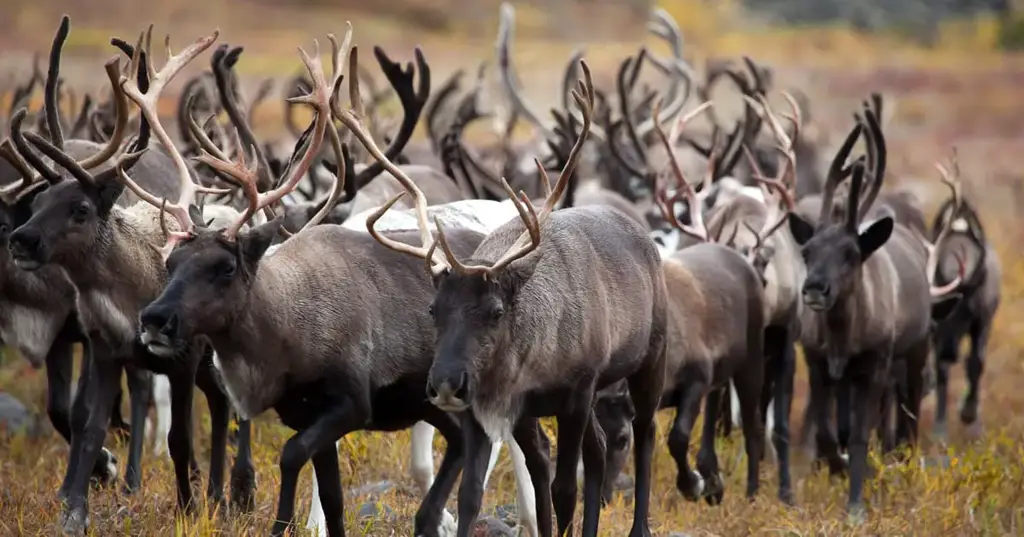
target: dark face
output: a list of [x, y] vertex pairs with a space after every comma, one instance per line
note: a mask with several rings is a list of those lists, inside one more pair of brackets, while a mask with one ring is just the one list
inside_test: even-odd
[[807, 274], [802, 290], [803, 302], [814, 311], [827, 311], [834, 306], [838, 298], [847, 294], [854, 288], [863, 263], [888, 240], [893, 230], [894, 222], [889, 216], [878, 219], [860, 233], [853, 232], [840, 224], [833, 224], [817, 231], [797, 214], [791, 214], [788, 220], [792, 234], [801, 248], [801, 253], [806, 266]]
[[606, 440], [606, 463], [604, 479], [602, 486], [602, 498], [605, 502], [610, 501], [616, 480], [625, 467], [630, 450], [632, 438], [632, 422], [635, 412], [631, 400], [623, 382], [622, 389], [609, 394], [598, 392], [594, 408], [596, 417], [605, 434]]
[[61, 264], [73, 259], [88, 256], [95, 244], [117, 198], [124, 188], [115, 181], [109, 181], [99, 186], [87, 185], [74, 180], [67, 179], [38, 194], [31, 203], [31, 217], [14, 231], [9, 240], [9, 247], [17, 267], [26, 270], [35, 270], [50, 262]]
[[432, 404], [446, 411], [455, 412], [467, 409], [473, 398], [478, 380], [478, 373], [484, 363], [490, 358], [498, 344], [507, 336], [509, 329], [506, 313], [510, 310], [514, 287], [508, 274], [503, 274], [495, 280], [485, 279], [481, 276], [451, 273], [439, 277], [437, 294], [431, 308], [436, 330], [436, 355], [428, 377], [427, 394]]
[[161, 295], [140, 312], [140, 341], [154, 356], [171, 357], [184, 351], [196, 335], [220, 332], [227, 328], [243, 307], [259, 262], [282, 223], [279, 218], [240, 235], [235, 242], [224, 239], [219, 230], [202, 231], [193, 239], [183, 243], [172, 252], [166, 262], [169, 280]]

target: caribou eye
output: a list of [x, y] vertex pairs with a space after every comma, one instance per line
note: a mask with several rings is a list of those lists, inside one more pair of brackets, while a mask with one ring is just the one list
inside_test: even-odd
[[435, 315], [435, 309], [433, 304], [430, 304], [428, 307], [428, 312], [431, 317], [434, 317]]
[[80, 221], [85, 219], [89, 213], [89, 207], [83, 203], [79, 203], [72, 207], [71, 213], [73, 218]]
[[235, 263], [224, 263], [220, 265], [219, 270], [220, 275], [226, 278], [229, 278], [233, 276], [236, 270], [236, 266]]
[[490, 318], [493, 320], [498, 320], [504, 315], [505, 311], [504, 306], [498, 305], [490, 310]]

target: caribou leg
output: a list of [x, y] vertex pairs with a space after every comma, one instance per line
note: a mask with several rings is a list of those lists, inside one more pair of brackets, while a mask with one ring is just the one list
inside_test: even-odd
[[591, 404], [589, 418], [585, 429], [582, 445], [582, 459], [585, 471], [584, 480], [584, 512], [582, 528], [582, 535], [586, 536], [590, 535], [597, 536], [598, 532], [600, 510], [602, 506], [602, 487], [605, 475], [606, 437], [598, 422]]
[[423, 535], [432, 536], [441, 534], [441, 526], [445, 521], [452, 522], [445, 514], [445, 504], [453, 489], [463, 461], [463, 434], [455, 418], [447, 413], [435, 408], [425, 421], [438, 430], [446, 440], [446, 448], [436, 478], [432, 478], [432, 482], [426, 493], [414, 518], [415, 535]]
[[[572, 530], [573, 516], [577, 500], [578, 488], [575, 472], [581, 456], [582, 445], [592, 410], [594, 394], [594, 379], [589, 379], [584, 382], [575, 399], [568, 402], [564, 411], [556, 415], [558, 426], [558, 448], [556, 456], [555, 477], [551, 484], [553, 503], [557, 526], [557, 535], [564, 535]], [[586, 473], [590, 473], [591, 469], [586, 469]]]
[[327, 511], [324, 516], [327, 534], [333, 536], [344, 536], [343, 517], [343, 494], [337, 450], [333, 444], [314, 453], [311, 457], [317, 481], [323, 485], [319, 487], [318, 493], [321, 505], [327, 507]]
[[763, 422], [760, 416], [760, 399], [764, 375], [763, 366], [763, 350], [761, 345], [752, 345], [753, 349], [748, 349], [756, 359], [750, 360], [750, 364], [740, 370], [733, 378], [739, 399], [745, 447], [747, 458], [747, 487], [746, 494], [748, 498], [754, 498], [759, 490], [759, 467], [764, 444]]
[[204, 345], [203, 358], [196, 375], [196, 386], [205, 394], [208, 404], [211, 422], [211, 441], [210, 462], [207, 492], [206, 496], [212, 505], [222, 505], [224, 501], [224, 476], [225, 470], [228, 426], [230, 418], [230, 405], [223, 391], [215, 377], [215, 371], [212, 361], [212, 348], [208, 345]]
[[896, 411], [896, 446], [913, 448], [917, 446], [920, 408], [924, 390], [924, 369], [927, 365], [928, 356], [930, 351], [930, 341], [926, 339], [908, 352], [903, 361], [905, 369], [901, 388], [897, 390]]
[[868, 470], [868, 442], [876, 420], [879, 416], [878, 412], [880, 393], [888, 379], [890, 373], [886, 363], [891, 358], [876, 352], [867, 352], [855, 357], [850, 362], [850, 368], [856, 363], [856, 370], [848, 373], [851, 396], [852, 420], [849, 454], [850, 478], [847, 511], [851, 517], [860, 518], [864, 515], [863, 486]]
[[141, 460], [145, 436], [144, 431], [152, 394], [152, 373], [133, 366], [125, 367], [130, 397], [130, 415], [129, 450], [124, 487], [125, 493], [129, 494], [139, 489], [141, 482]]
[[845, 472], [847, 464], [839, 453], [839, 448], [832, 425], [832, 404], [835, 399], [835, 393], [836, 381], [830, 378], [827, 371], [827, 364], [825, 356], [808, 354], [806, 360], [809, 372], [810, 388], [810, 400], [809, 405], [812, 410], [816, 444], [816, 460], [828, 462], [830, 474], [837, 475]]
[[704, 481], [700, 474], [692, 469], [689, 462], [688, 453], [694, 423], [700, 411], [700, 405], [711, 379], [711, 373], [707, 364], [691, 363], [682, 367], [678, 376], [682, 379], [678, 384], [679, 388], [674, 398], [676, 409], [676, 416], [668, 436], [668, 445], [670, 454], [676, 462], [677, 472], [676, 485], [683, 497], [690, 501], [698, 501], [703, 493]]
[[[457, 537], [470, 537], [482, 504], [483, 488], [483, 480], [491, 449], [492, 442], [480, 424], [474, 416], [470, 408], [461, 413], [460, 421], [463, 437], [465, 453], [463, 472], [458, 495], [458, 524]], [[539, 485], [535, 477], [534, 484]]]
[[[337, 460], [335, 443], [351, 431], [357, 430], [366, 423], [367, 413], [358, 411], [355, 402], [350, 399], [344, 399], [332, 406], [322, 410], [309, 426], [299, 431], [288, 440], [282, 450], [280, 461], [281, 482], [277, 515], [270, 535], [281, 537], [293, 523], [297, 481], [301, 470], [313, 455], [324, 452], [322, 459], [326, 459], [329, 453]], [[319, 495], [327, 529], [329, 535], [343, 535], [344, 508], [342, 502], [340, 477], [330, 476], [327, 482], [323, 481], [324, 475], [317, 470]], [[336, 484], [336, 490], [325, 491], [331, 484]], [[325, 499], [336, 503], [327, 504]]]
[[193, 449], [193, 402], [195, 382], [195, 369], [176, 372], [168, 376], [171, 386], [172, 421], [168, 436], [168, 448], [175, 473], [179, 509], [187, 511], [194, 509], [192, 483], [199, 481], [199, 473]]
[[939, 442], [948, 442], [947, 412], [948, 408], [948, 386], [950, 369], [958, 360], [958, 350], [963, 334], [960, 330], [949, 329], [945, 330], [936, 330], [934, 338], [936, 377], [936, 411], [934, 427], [934, 434]]
[[72, 423], [72, 435], [71, 454], [65, 478], [59, 494], [63, 504], [60, 523], [65, 533], [78, 535], [83, 533], [88, 525], [88, 490], [91, 471], [103, 447], [113, 403], [119, 386], [123, 368], [118, 362], [111, 360], [98, 360], [93, 356], [88, 361], [90, 371], [87, 380], [75, 399], [84, 399], [82, 406], [75, 402], [77, 409], [73, 409], [73, 422], [76, 413], [89, 412], [79, 429]]
[[255, 489], [255, 473], [251, 449], [251, 432], [252, 426], [250, 421], [239, 419], [236, 438], [237, 444], [237, 453], [231, 473], [231, 498], [232, 506], [242, 512], [251, 512], [255, 507], [254, 493]]
[[667, 338], [664, 333], [654, 333], [643, 363], [647, 366], [628, 378], [629, 391], [635, 412], [633, 420], [635, 475], [634, 490], [634, 518], [629, 537], [646, 537], [651, 534], [648, 520], [652, 482], [653, 455], [656, 429], [655, 416], [660, 407], [660, 401], [664, 389], [667, 346]]
[[964, 425], [971, 426], [978, 422], [980, 391], [980, 380], [984, 370], [985, 354], [991, 330], [991, 324], [990, 319], [972, 322], [970, 329], [970, 351], [965, 362], [965, 366], [969, 388], [960, 412], [961, 421]]
[[718, 414], [721, 408], [721, 400], [723, 396], [727, 396], [727, 386], [710, 390], [705, 399], [705, 408], [704, 423], [701, 444], [697, 457], [697, 468], [704, 480], [705, 485], [703, 493], [707, 504], [718, 505], [724, 497], [724, 485], [720, 474], [719, 463], [715, 449], [714, 429], [718, 419]]
[[773, 406], [774, 416], [771, 440], [775, 449], [778, 468], [779, 489], [778, 496], [781, 501], [789, 505], [794, 505], [795, 499], [792, 488], [790, 468], [790, 432], [789, 421], [792, 402], [796, 360], [795, 355], [794, 332], [792, 328], [780, 328], [770, 327], [766, 332], [765, 345], [769, 355], [769, 367], [772, 373], [766, 377], [766, 382], [770, 376], [773, 380]]
[[535, 500], [535, 524], [540, 537], [551, 537], [552, 533], [551, 517], [552, 513], [550, 451], [547, 437], [539, 425], [539, 421], [535, 418], [524, 417], [520, 419], [513, 431], [513, 436], [518, 447], [512, 449], [520, 449], [524, 463], [529, 473], [533, 488]]

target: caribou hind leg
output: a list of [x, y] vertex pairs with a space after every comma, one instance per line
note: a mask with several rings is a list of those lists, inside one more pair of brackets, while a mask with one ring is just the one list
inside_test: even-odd
[[980, 426], [974, 427], [979, 421], [980, 380], [984, 370], [986, 349], [991, 330], [991, 319], [973, 321], [969, 331], [971, 346], [965, 364], [968, 383], [968, 391], [963, 403], [960, 413], [961, 422], [970, 428], [974, 429], [975, 437], [980, 431]]
[[[741, 368], [739, 372], [733, 379], [737, 388], [742, 419], [742, 427], [747, 458], [747, 487], [746, 494], [748, 498], [754, 498], [759, 490], [759, 468], [764, 441], [763, 424], [760, 414], [760, 396], [762, 391], [763, 377], [763, 354], [761, 345], [753, 345], [750, 356], [756, 359], [749, 360], [749, 364]], [[760, 330], [756, 339], [760, 340]]]
[[591, 535], [598, 536], [600, 510], [602, 506], [602, 486], [605, 478], [606, 437], [598, 422], [592, 406], [584, 433], [582, 445], [582, 459], [585, 471], [584, 480], [584, 511], [582, 535], [587, 536]]
[[689, 462], [688, 453], [694, 423], [700, 411], [700, 405], [711, 379], [711, 375], [707, 362], [685, 364], [680, 371], [680, 378], [685, 379], [678, 383], [679, 388], [674, 395], [674, 401], [676, 408], [676, 416], [668, 437], [669, 451], [677, 466], [677, 488], [684, 498], [694, 502], [700, 499], [704, 486], [704, 481], [700, 474], [692, 469]]
[[718, 414], [721, 409], [721, 399], [727, 395], [727, 386], [713, 389], [708, 393], [705, 399], [705, 411], [701, 444], [697, 457], [697, 468], [704, 480], [705, 486], [703, 492], [705, 500], [710, 506], [720, 504], [724, 496], [724, 485], [720, 472], [719, 463], [715, 449], [715, 425], [718, 420]]
[[949, 373], [952, 366], [958, 361], [959, 347], [963, 334], [960, 330], [949, 329], [947, 330], [937, 330], [934, 339], [936, 378], [936, 411], [933, 431], [936, 438], [939, 442], [948, 442], [947, 414], [948, 410], [948, 393]]

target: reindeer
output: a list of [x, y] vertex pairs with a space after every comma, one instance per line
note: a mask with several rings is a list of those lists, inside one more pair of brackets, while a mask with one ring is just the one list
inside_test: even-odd
[[[522, 447], [535, 489], [541, 535], [550, 535], [550, 504], [554, 501], [560, 536], [569, 530], [576, 501], [576, 467], [582, 450], [585, 466], [583, 535], [596, 535], [604, 460], [604, 438], [592, 411], [595, 390], [627, 377], [636, 414], [633, 425], [636, 442], [636, 498], [632, 536], [649, 535], [646, 516], [649, 508], [653, 421], [664, 379], [666, 302], [657, 252], [640, 225], [612, 207], [590, 206], [552, 211], [564, 190], [590, 128], [594, 100], [589, 68], [581, 61], [584, 80], [573, 96], [583, 115], [583, 127], [565, 168], [538, 210], [526, 196], [505, 188], [521, 216], [487, 235], [464, 265], [439, 223], [434, 246], [421, 199], [417, 201], [422, 245], [415, 247], [393, 241], [369, 229], [386, 246], [427, 261], [437, 289], [431, 308], [437, 333], [437, 351], [427, 384], [427, 396], [437, 407], [459, 413], [467, 459], [459, 495], [458, 536], [469, 536], [480, 508], [483, 472], [491, 439], [513, 436]], [[550, 490], [546, 486], [549, 470], [539, 449], [536, 417], [555, 414], [559, 420], [559, 447], [556, 474]], [[615, 285], [605, 278], [605, 267], [615, 266]]]
[[[241, 225], [262, 208], [271, 205], [295, 187], [318, 152], [326, 132], [341, 162], [340, 142], [331, 121], [346, 48], [332, 39], [334, 64], [332, 80], [326, 81], [317, 54], [302, 57], [314, 82], [312, 93], [301, 101], [314, 105], [317, 113], [306, 145], [282, 186], [260, 195], [255, 191], [256, 171], [207, 154], [202, 160], [241, 184], [251, 204], [226, 230], [202, 227], [184, 210], [173, 214], [184, 232], [169, 238], [167, 264], [171, 283], [139, 314], [143, 343], [156, 348], [179, 349], [200, 334], [210, 340], [217, 353], [217, 366], [236, 411], [248, 419], [273, 406], [285, 424], [297, 431], [281, 454], [282, 485], [273, 535], [281, 535], [293, 521], [296, 479], [303, 465], [312, 457], [329, 535], [343, 535], [341, 485], [334, 443], [347, 432], [360, 429], [401, 430], [423, 419], [442, 431], [449, 444], [438, 474], [416, 517], [416, 532], [436, 532], [445, 499], [453, 486], [462, 449], [457, 421], [416, 394], [425, 383], [431, 355], [431, 332], [425, 310], [432, 294], [429, 280], [422, 275], [419, 263], [385, 249], [364, 232], [355, 232], [330, 224], [308, 226], [280, 245], [271, 256], [264, 255], [284, 222], [280, 217], [242, 232]], [[481, 235], [466, 231], [453, 240], [459, 251], [470, 252]], [[351, 122], [346, 124], [372, 151], [381, 152], [363, 130], [354, 130]], [[307, 311], [316, 304], [335, 304], [327, 311], [319, 307], [314, 320]], [[397, 240], [413, 240], [411, 233], [395, 233]], [[369, 288], [381, 290], [368, 295]]]
[[[679, 187], [677, 194], [668, 201], [662, 188], [658, 191], [659, 204], [666, 218], [683, 233], [691, 234], [699, 243], [663, 258], [662, 265], [669, 297], [667, 379], [661, 399], [661, 408], [676, 408], [677, 412], [669, 437], [669, 449], [678, 466], [677, 487], [687, 500], [696, 501], [703, 495], [709, 503], [718, 504], [725, 494], [714, 449], [714, 432], [722, 387], [732, 378], [739, 388], [748, 460], [748, 497], [755, 496], [759, 485], [758, 471], [762, 448], [758, 405], [763, 383], [765, 308], [762, 279], [749, 261], [729, 247], [715, 243], [704, 224], [699, 200], [685, 178], [677, 160], [671, 157], [670, 165]], [[704, 432], [698, 457], [699, 474], [689, 467], [688, 452], [691, 430], [705, 396], [707, 397]], [[693, 224], [684, 226], [675, 218], [672, 206], [680, 199], [689, 200]], [[656, 133], [671, 156], [671, 144], [660, 124], [656, 124]], [[784, 212], [767, 223], [766, 234], [781, 226], [785, 218]], [[614, 414], [606, 413], [601, 424], [606, 431], [616, 428]], [[679, 120], [683, 124], [708, 108], [707, 102]], [[622, 469], [619, 465], [605, 476], [606, 490], [609, 482]], [[780, 183], [773, 183], [772, 188], [785, 189]]]
[[[758, 103], [747, 97], [748, 106], [760, 108], [780, 145], [781, 163], [775, 166], [779, 175], [773, 184], [782, 185], [779, 196], [772, 200], [768, 191], [762, 192], [759, 199], [741, 192], [727, 197], [721, 189], [708, 218], [708, 230], [716, 236], [728, 236], [727, 244], [739, 250], [759, 271], [765, 281], [765, 331], [766, 371], [761, 410], [768, 421], [766, 429], [768, 445], [774, 444], [774, 454], [779, 465], [780, 499], [791, 505], [794, 501], [789, 472], [789, 418], [795, 370], [795, 341], [799, 334], [799, 318], [801, 306], [798, 290], [804, 276], [804, 268], [792, 237], [782, 226], [789, 212], [794, 210], [793, 192], [799, 166], [796, 156], [802, 114], [795, 99], [784, 91], [792, 112], [787, 118], [793, 126], [792, 134], [787, 134], [762, 95]], [[745, 145], [744, 150], [754, 181], [764, 181], [764, 171]], [[732, 421], [739, 424], [739, 401], [735, 388], [730, 386], [731, 415]]]
[[[927, 252], [922, 243], [888, 214], [861, 225], [870, 207], [859, 204], [866, 171], [863, 157], [844, 167], [855, 142], [866, 126], [868, 141], [879, 153], [869, 178], [880, 185], [884, 179], [884, 139], [873, 111], [867, 108], [840, 148], [828, 170], [817, 224], [806, 221], [799, 213], [789, 214], [789, 227], [808, 269], [802, 288], [801, 340], [808, 366], [819, 456], [828, 461], [831, 474], [844, 471], [846, 464], [840, 456], [830, 422], [830, 409], [837, 383], [848, 385], [851, 395], [851, 421], [849, 457], [850, 483], [847, 512], [858, 520], [865, 512], [862, 493], [867, 467], [868, 436], [880, 417], [881, 400], [890, 385], [890, 369], [902, 369], [906, 376], [898, 407], [902, 409], [901, 416], [916, 423], [921, 374], [929, 348], [929, 325], [932, 307], [926, 270]], [[843, 222], [832, 221], [832, 200], [837, 185], [847, 176], [852, 178]]]
[[[969, 388], [960, 410], [961, 422], [970, 428], [979, 423], [980, 379], [984, 369], [985, 350], [991, 330], [991, 324], [1000, 303], [1001, 273], [1000, 262], [986, 235], [978, 214], [966, 199], [957, 199], [957, 191], [953, 188], [953, 195], [941, 205], [930, 227], [937, 251], [927, 274], [939, 284], [963, 279], [956, 290], [962, 297], [959, 306], [946, 318], [939, 321], [933, 333], [937, 388], [937, 403], [935, 433], [942, 441], [947, 439], [946, 421], [949, 369], [958, 359], [960, 341], [966, 334], [970, 339], [971, 347], [965, 363]], [[960, 172], [958, 160], [954, 152], [952, 172], [938, 164], [940, 174], [949, 181], [959, 180]]]
[[[190, 357], [163, 363], [137, 346], [133, 319], [136, 310], [161, 289], [165, 278], [158, 251], [151, 246], [161, 234], [159, 212], [139, 203], [125, 209], [114, 204], [124, 190], [117, 170], [127, 168], [155, 183], [177, 173], [182, 197], [189, 198], [198, 190], [190, 180], [190, 170], [175, 149], [157, 116], [156, 105], [159, 95], [176, 73], [217, 39], [217, 31], [174, 55], [158, 73], [142, 61], [142, 36], [129, 67], [130, 76], [121, 75], [115, 88], [138, 105], [143, 113], [143, 133], [126, 154], [117, 158], [117, 166], [92, 174], [59, 146], [29, 132], [24, 135], [32, 145], [69, 173], [71, 179], [48, 170], [39, 159], [31, 163], [50, 185], [33, 200], [33, 215], [12, 233], [9, 244], [15, 263], [24, 270], [35, 270], [50, 263], [63, 268], [78, 291], [78, 314], [88, 337], [84, 355], [91, 361], [83, 390], [75, 404], [89, 409], [88, 419], [77, 425], [72, 419], [72, 447], [68, 469], [60, 495], [66, 502], [60, 521], [66, 532], [81, 533], [87, 525], [87, 479], [105, 435], [104, 427], [122, 370], [148, 369], [167, 375], [171, 381], [173, 421], [169, 435], [169, 445], [177, 477], [179, 507], [192, 508], [190, 478], [197, 470], [191, 447], [192, 388], [197, 382], [207, 395], [213, 418], [213, 447], [208, 497], [219, 502], [223, 494], [223, 466], [229, 407], [209, 367], [199, 367], [202, 347], [197, 345]], [[243, 445], [233, 471], [233, 500], [244, 508], [251, 505], [253, 470], [248, 455], [248, 423], [241, 428]], [[167, 152], [142, 153], [150, 128]], [[147, 69], [149, 88], [144, 92], [135, 78], [140, 69]], [[132, 410], [133, 430], [142, 432], [143, 414]], [[130, 452], [129, 469], [141, 448], [136, 444]], [[141, 197], [154, 195], [135, 187], [133, 193]], [[128, 476], [129, 484], [136, 488], [138, 477]], [[232, 211], [210, 211], [215, 217]], [[165, 185], [156, 195], [167, 197]], [[27, 159], [33, 150], [21, 151]]]
[[[33, 272], [20, 270], [7, 249], [3, 250], [3, 310], [7, 315], [0, 328], [4, 340], [15, 347], [35, 366], [47, 365], [48, 395], [48, 414], [56, 430], [70, 443], [71, 437], [70, 405], [73, 344], [84, 341], [86, 334], [81, 330], [75, 307], [77, 292], [62, 268], [50, 265]], [[0, 153], [22, 179], [8, 183], [0, 211], [5, 224], [2, 241], [8, 245], [11, 232], [30, 218], [34, 199], [50, 181], [58, 178], [56, 172], [31, 149], [20, 132], [27, 112], [22, 107], [11, 117], [11, 138], [0, 144]], [[50, 130], [85, 169], [100, 166], [110, 155], [117, 151], [124, 138], [128, 116], [127, 98], [116, 91], [112, 93], [116, 116], [111, 138], [102, 146], [72, 137], [64, 141], [54, 84], [46, 83], [43, 117], [56, 128]], [[59, 79], [61, 50], [70, 30], [70, 20], [64, 17], [52, 45], [46, 81]], [[116, 458], [104, 448], [91, 472], [102, 484], [112, 482], [117, 474]], [[133, 390], [133, 413], [144, 413], [148, 397], [145, 387], [149, 382], [147, 375], [131, 371], [129, 385]], [[127, 490], [137, 489], [139, 480], [138, 457], [143, 430], [132, 431], [133, 456], [130, 456], [126, 485]], [[121, 388], [119, 383], [111, 414], [111, 425], [117, 430], [129, 431], [120, 413]], [[118, 87], [120, 61], [115, 58], [106, 63], [105, 69], [112, 87]], [[134, 200], [134, 195], [117, 199], [119, 206], [126, 206]], [[81, 406], [74, 417], [80, 424], [85, 418]], [[85, 382], [87, 375], [79, 377], [79, 387]], [[147, 84], [143, 73], [139, 83]], [[15, 146], [27, 157], [22, 158]]]

